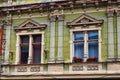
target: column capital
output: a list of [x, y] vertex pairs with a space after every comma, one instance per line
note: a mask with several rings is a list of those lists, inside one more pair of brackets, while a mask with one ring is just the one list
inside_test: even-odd
[[112, 10], [107, 10], [107, 16], [109, 17], [113, 17], [114, 16], [114, 12], [116, 11]]
[[116, 10], [116, 14], [119, 18], [120, 16], [120, 9], [118, 10]]

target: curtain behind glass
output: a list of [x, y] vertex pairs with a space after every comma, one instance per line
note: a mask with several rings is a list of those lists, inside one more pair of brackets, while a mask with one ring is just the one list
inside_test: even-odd
[[88, 31], [88, 40], [98, 40], [98, 31]]
[[94, 58], [94, 57], [98, 58], [98, 43], [96, 42], [89, 42], [88, 45], [88, 57], [90, 58]]
[[74, 56], [75, 56], [79, 57], [83, 59], [84, 57], [84, 32], [74, 32], [74, 42], [75, 40], [74, 47]]
[[91, 58], [95, 57], [98, 58], [98, 31], [88, 31], [88, 57]]

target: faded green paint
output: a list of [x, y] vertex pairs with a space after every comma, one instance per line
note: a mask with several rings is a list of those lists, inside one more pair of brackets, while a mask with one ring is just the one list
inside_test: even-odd
[[55, 28], [55, 59], [57, 59], [58, 55], [58, 21], [56, 21]]
[[49, 59], [50, 49], [50, 34], [49, 25], [45, 30], [44, 38], [45, 42], [45, 47], [44, 48], [46, 52], [46, 54], [44, 51], [44, 62], [47, 63]]
[[11, 30], [10, 43], [10, 62], [13, 63], [15, 62], [16, 49], [16, 34], [13, 28], [13, 26]]
[[28, 19], [13, 19], [13, 24], [11, 25], [16, 26], [17, 26], [27, 20]]
[[102, 26], [102, 30], [101, 34], [102, 38], [102, 49], [101, 53], [102, 61], [106, 61], [107, 60], [108, 50], [108, 45], [107, 47], [108, 41], [108, 36], [107, 29], [108, 31], [107, 26], [107, 17], [105, 12], [94, 12], [92, 13], [87, 13], [90, 15], [96, 18], [97, 19], [103, 19], [104, 21], [103, 25]]
[[113, 20], [114, 27], [113, 25], [114, 29], [114, 56], [116, 59], [118, 55], [117, 52], [118, 54], [117, 43], [117, 18], [118, 17], [114, 16], [114, 22]]
[[108, 41], [108, 36], [107, 29], [108, 31], [107, 23], [105, 21], [102, 27], [102, 36], [101, 34], [102, 38], [102, 49], [101, 53], [102, 61], [106, 61], [107, 60], [108, 52], [108, 45], [107, 47]]
[[[92, 13], [87, 13], [87, 14], [96, 18], [97, 19], [103, 19], [104, 21], [103, 25], [102, 26], [102, 33], [101, 31], [102, 39], [102, 47], [101, 56], [103, 61], [106, 61], [107, 60], [108, 48], [107, 44], [108, 40], [108, 39], [107, 35], [108, 37], [107, 30], [107, 20], [106, 13], [104, 12], [90, 12]], [[70, 53], [70, 46], [69, 42], [70, 38], [69, 29], [66, 27], [64, 27], [64, 54], [66, 62], [68, 59], [69, 61]], [[65, 18], [66, 22], [71, 21], [80, 16], [82, 14], [68, 14], [70, 15], [66, 15]]]
[[65, 61], [69, 61], [70, 59], [70, 45], [69, 40], [70, 42], [70, 37], [69, 28], [65, 26], [64, 25], [63, 31], [64, 29], [63, 34], [63, 57]]
[[[94, 17], [98, 19], [103, 19], [104, 21], [103, 25], [102, 26], [102, 47], [101, 56], [103, 61], [106, 61], [107, 60], [108, 48], [107, 43], [108, 45], [108, 39], [107, 35], [108, 37], [107, 28], [108, 30], [107, 24], [107, 20], [106, 13], [101, 11], [102, 12], [94, 12], [86, 13], [89, 15]], [[65, 24], [63, 31], [63, 57], [66, 62], [69, 62], [70, 60], [70, 42], [69, 44], [70, 38], [70, 34], [69, 29], [66, 25], [66, 22], [72, 21], [73, 20], [81, 15], [82, 13], [80, 14], [69, 14], [65, 15], [64, 26]], [[45, 32], [44, 41], [45, 39], [45, 45], [44, 47], [46, 51], [47, 49], [47, 58], [44, 57], [44, 62], [47, 63], [50, 53], [49, 54], [50, 50], [50, 32], [48, 18], [47, 16], [45, 17], [31, 18], [34, 20], [39, 21], [37, 22], [48, 24], [48, 27], [44, 30]], [[55, 58], [57, 58], [58, 48], [58, 22], [56, 22], [56, 27], [55, 31], [56, 29], [55, 36]], [[13, 43], [14, 46], [10, 48], [11, 52], [14, 52], [14, 57], [15, 55], [15, 44], [16, 40], [15, 42], [16, 39], [14, 30], [12, 31], [11, 32], [11, 47]], [[13, 25], [17, 25], [25, 21], [27, 19], [14, 19], [13, 21]], [[115, 47], [115, 57], [117, 53], [117, 47]], [[114, 36], [115, 40], [115, 44], [117, 39], [116, 36], [118, 34], [116, 34]], [[116, 18], [114, 21], [114, 25], [115, 27], [116, 25], [116, 20], [115, 22]], [[114, 29], [115, 34], [116, 33], [116, 26]], [[90, 10], [93, 8], [88, 8], [88, 10]], [[77, 9], [76, 9], [74, 10], [79, 10]], [[116, 43], [115, 46], [117, 46]], [[11, 61], [14, 62], [14, 61], [15, 60]], [[69, 9], [68, 11], [70, 11]], [[36, 14], [38, 14], [37, 12]], [[13, 42], [12, 40], [13, 38]], [[45, 54], [44, 55], [45, 57]]]

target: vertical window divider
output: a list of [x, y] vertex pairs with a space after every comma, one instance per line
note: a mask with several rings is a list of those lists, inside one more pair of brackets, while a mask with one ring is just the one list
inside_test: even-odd
[[87, 53], [88, 55], [87, 47], [88, 49], [87, 44], [87, 31], [85, 31], [84, 34], [84, 62], [88, 61], [87, 60]]
[[32, 59], [33, 61], [32, 56], [33, 55], [32, 46], [33, 40], [32, 35], [29, 35], [29, 53], [28, 60], [28, 64], [32, 63]]

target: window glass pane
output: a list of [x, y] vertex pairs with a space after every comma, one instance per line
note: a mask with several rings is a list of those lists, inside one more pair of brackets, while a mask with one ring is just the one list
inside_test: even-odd
[[74, 32], [74, 40], [84, 40], [84, 32]]
[[29, 36], [20, 36], [21, 40], [21, 43], [29, 43]]
[[41, 42], [41, 35], [40, 34], [38, 35], [33, 35], [33, 42]]
[[74, 43], [74, 56], [75, 56], [79, 57], [83, 59], [84, 57], [84, 43], [80, 42], [82, 43]]
[[96, 42], [89, 42], [88, 45], [88, 57], [91, 58], [95, 57], [98, 58], [98, 43]]
[[88, 31], [88, 40], [97, 40], [98, 38], [98, 31]]
[[21, 49], [21, 63], [23, 64], [27, 64], [28, 60], [29, 48], [28, 46], [22, 46]]
[[41, 46], [39, 45], [34, 45], [33, 48], [33, 63], [40, 63], [41, 61]]

